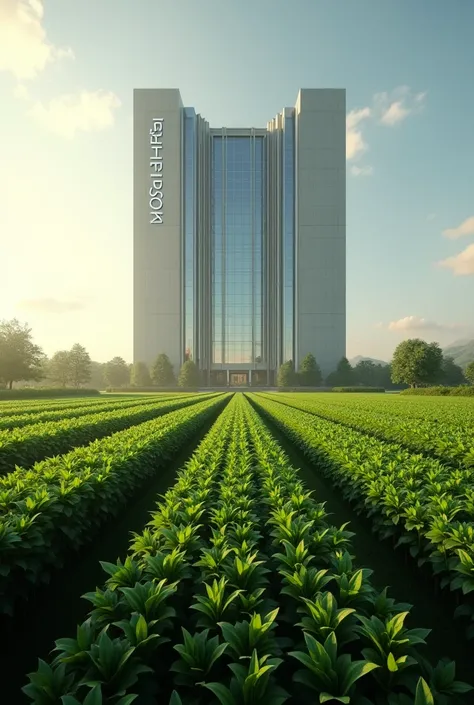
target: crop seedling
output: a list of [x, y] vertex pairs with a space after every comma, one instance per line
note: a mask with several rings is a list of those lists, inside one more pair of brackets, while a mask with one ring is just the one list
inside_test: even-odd
[[228, 581], [223, 576], [219, 581], [213, 580], [212, 584], [204, 583], [206, 591], [206, 595], [197, 595], [197, 603], [192, 604], [190, 609], [198, 610], [201, 614], [197, 623], [199, 627], [215, 629], [218, 623], [234, 605], [236, 599], [243, 590], [238, 589], [234, 591], [226, 598], [226, 586]]
[[234, 624], [223, 622], [219, 622], [223, 637], [228, 645], [228, 651], [237, 660], [243, 657], [250, 657], [255, 648], [259, 654], [270, 653], [279, 656], [281, 652], [274, 634], [272, 633], [277, 625], [275, 620], [278, 613], [278, 608], [269, 613], [262, 619], [260, 614], [254, 613], [248, 621], [237, 622]]
[[209, 638], [209, 630], [207, 629], [192, 635], [184, 628], [182, 628], [183, 638], [183, 644], [176, 644], [173, 648], [177, 651], [181, 658], [173, 663], [171, 670], [177, 674], [175, 680], [178, 685], [190, 686], [193, 687], [197, 682], [202, 681], [203, 677], [208, 676], [214, 664], [222, 655], [228, 647], [228, 643], [219, 644], [219, 638], [217, 635], [213, 637]]
[[417, 663], [413, 646], [425, 644], [425, 638], [429, 633], [430, 629], [406, 629], [403, 624], [409, 612], [401, 612], [387, 620], [383, 621], [374, 616], [369, 619], [357, 614], [357, 619], [361, 624], [355, 627], [355, 631], [362, 635], [372, 645], [362, 651], [365, 658], [378, 664], [381, 668], [375, 676], [384, 687], [389, 688], [395, 684], [405, 682], [404, 671], [409, 667]]
[[305, 670], [300, 670], [295, 673], [294, 679], [319, 693], [319, 703], [325, 703], [333, 700], [346, 704], [351, 703], [351, 692], [356, 681], [380, 666], [367, 660], [353, 661], [349, 654], [338, 655], [338, 646], [335, 633], [331, 632], [322, 645], [309, 633], [304, 634], [307, 649], [307, 653], [298, 651], [289, 654], [305, 666]]
[[271, 675], [281, 663], [281, 659], [271, 658], [267, 655], [263, 655], [259, 658], [256, 650], [254, 649], [247, 668], [242, 664], [236, 663], [229, 666], [234, 674], [230, 684], [230, 688], [220, 683], [202, 683], [203, 686], [212, 691], [222, 705], [258, 705], [263, 702], [269, 705], [281, 705], [290, 697], [283, 689], [272, 682]]
[[339, 609], [335, 598], [331, 592], [319, 593], [312, 601], [306, 598], [302, 598], [303, 606], [297, 610], [303, 612], [307, 613], [298, 624], [300, 626], [307, 631], [314, 633], [320, 640], [324, 640], [333, 632], [337, 634], [340, 644], [343, 645], [358, 638], [355, 632], [355, 623], [352, 616], [357, 611], [352, 608], [343, 608]]

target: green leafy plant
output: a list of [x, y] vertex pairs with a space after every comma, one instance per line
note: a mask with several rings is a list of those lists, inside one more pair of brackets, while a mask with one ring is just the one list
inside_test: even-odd
[[169, 620], [175, 615], [175, 609], [167, 604], [169, 599], [176, 591], [177, 587], [176, 583], [168, 584], [164, 579], [157, 583], [150, 581], [143, 584], [137, 583], [133, 588], [125, 587], [119, 589], [123, 596], [123, 599], [132, 611], [144, 616], [148, 623], [159, 624], [161, 629], [171, 625]]
[[173, 647], [179, 654], [181, 658], [173, 663], [171, 670], [177, 674], [175, 681], [179, 685], [193, 686], [204, 677], [208, 675], [216, 661], [222, 656], [228, 645], [226, 642], [219, 644], [219, 637], [215, 636], [209, 639], [209, 630], [207, 629], [192, 635], [184, 628], [182, 628], [183, 638], [183, 643], [175, 645]]
[[261, 614], [255, 613], [250, 617], [249, 621], [243, 621], [232, 624], [224, 622], [219, 622], [223, 637], [228, 645], [229, 653], [237, 659], [244, 657], [250, 657], [255, 649], [260, 654], [270, 653], [275, 655], [279, 655], [281, 651], [278, 646], [277, 641], [273, 632], [277, 625], [276, 620], [278, 608], [269, 613], [262, 619]]
[[280, 687], [271, 682], [271, 674], [281, 663], [281, 659], [271, 658], [266, 654], [259, 658], [256, 650], [254, 650], [247, 667], [239, 663], [231, 664], [229, 667], [234, 674], [229, 688], [220, 683], [202, 683], [203, 686], [212, 691], [222, 705], [257, 705], [263, 701], [269, 705], [280, 705], [288, 699], [288, 694]]
[[[84, 698], [80, 700], [70, 695], [66, 695], [61, 698], [62, 705], [103, 705], [104, 701], [100, 683], [92, 688]], [[131, 703], [135, 701], [138, 696], [135, 694], [129, 694], [114, 700], [114, 705], [131, 705]]]
[[327, 575], [328, 571], [324, 569], [319, 571], [315, 568], [310, 567], [308, 568], [304, 565], [300, 565], [298, 570], [291, 573], [282, 569], [280, 573], [283, 578], [284, 586], [281, 591], [282, 594], [288, 595], [294, 599], [299, 600], [315, 600], [318, 594], [323, 591], [328, 584], [332, 579], [332, 575]]
[[258, 551], [251, 554], [249, 553], [243, 558], [236, 555], [232, 563], [225, 563], [223, 566], [223, 571], [230, 585], [238, 589], [252, 592], [268, 582], [265, 576], [270, 572], [269, 569], [264, 567], [262, 560], [257, 560], [258, 555]]
[[104, 571], [111, 576], [106, 582], [106, 586], [111, 590], [114, 590], [118, 587], [132, 587], [141, 579], [142, 571], [138, 564], [129, 557], [127, 557], [123, 565], [119, 558], [117, 564], [109, 563], [101, 561], [100, 563]]
[[74, 674], [67, 673], [65, 663], [60, 664], [56, 667], [52, 667], [42, 660], [38, 659], [38, 671], [28, 674], [30, 682], [21, 690], [38, 705], [53, 705], [58, 702], [61, 696], [65, 693], [70, 693], [74, 683]]
[[186, 552], [177, 547], [169, 553], [165, 553], [161, 552], [154, 555], [147, 555], [144, 560], [144, 574], [147, 578], [160, 581], [165, 580], [169, 583], [176, 583], [179, 585], [180, 581], [190, 578], [192, 574], [187, 559]]
[[126, 695], [128, 689], [135, 685], [140, 674], [149, 672], [153, 669], [134, 658], [135, 648], [125, 639], [111, 639], [106, 632], [102, 632], [97, 642], [92, 644], [89, 652], [91, 664], [84, 677], [83, 684], [93, 686], [100, 684], [108, 697], [121, 697]]
[[338, 656], [338, 647], [335, 633], [331, 632], [321, 645], [309, 632], [304, 634], [307, 649], [307, 653], [298, 651], [289, 654], [305, 666], [305, 670], [297, 671], [294, 677], [296, 682], [300, 682], [319, 693], [319, 702], [323, 703], [334, 700], [346, 704], [351, 702], [351, 692], [356, 681], [380, 666], [367, 660], [352, 661], [350, 655], [346, 654]]
[[306, 613], [298, 624], [304, 629], [317, 635], [321, 640], [325, 639], [332, 633], [336, 633], [341, 644], [347, 643], [357, 638], [356, 629], [354, 621], [351, 617], [355, 613], [355, 609], [351, 608], [343, 608], [339, 609], [334, 595], [330, 592], [326, 592], [317, 594], [314, 599], [302, 598], [303, 605], [300, 609]]
[[129, 620], [122, 620], [113, 624], [121, 629], [131, 645], [137, 649], [157, 648], [160, 645], [170, 640], [154, 632], [154, 630], [159, 624], [159, 620], [152, 620], [149, 624], [142, 614], [133, 613]]
[[403, 624], [409, 612], [402, 612], [384, 621], [374, 616], [369, 619], [361, 615], [356, 616], [361, 625], [355, 627], [355, 631], [360, 634], [370, 643], [370, 647], [366, 648], [362, 651], [365, 658], [372, 661], [381, 667], [376, 676], [385, 687], [398, 683], [404, 682], [403, 673], [408, 667], [415, 665], [417, 661], [413, 654], [413, 647], [418, 645], [425, 644], [425, 638], [429, 633], [430, 629], [406, 629]]
[[214, 579], [211, 585], [204, 583], [206, 591], [206, 595], [198, 595], [196, 598], [197, 602], [191, 605], [191, 609], [199, 611], [201, 615], [198, 621], [198, 626], [203, 627], [216, 628], [217, 624], [221, 620], [234, 604], [236, 599], [243, 590], [238, 589], [233, 591], [230, 595], [226, 596], [226, 586], [228, 581], [223, 577], [218, 581]]

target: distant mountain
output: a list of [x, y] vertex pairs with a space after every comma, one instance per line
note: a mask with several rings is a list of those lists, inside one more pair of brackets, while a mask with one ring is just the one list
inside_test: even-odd
[[349, 361], [352, 367], [355, 367], [359, 362], [364, 361], [370, 361], [377, 365], [379, 364], [383, 366], [385, 366], [389, 364], [385, 361], [380, 360], [369, 357], [359, 355], [349, 360]]
[[463, 339], [454, 342], [445, 348], [443, 350], [443, 354], [453, 358], [455, 363], [464, 369], [470, 362], [474, 361], [474, 339], [467, 340]]

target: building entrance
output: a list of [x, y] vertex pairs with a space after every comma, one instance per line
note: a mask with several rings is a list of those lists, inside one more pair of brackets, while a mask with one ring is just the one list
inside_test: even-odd
[[240, 372], [236, 373], [232, 372], [230, 374], [230, 386], [248, 386], [248, 373], [244, 372], [244, 373]]

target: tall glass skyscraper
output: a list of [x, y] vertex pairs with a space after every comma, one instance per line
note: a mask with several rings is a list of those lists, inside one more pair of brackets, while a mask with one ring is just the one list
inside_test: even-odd
[[178, 89], [140, 89], [134, 91], [134, 359], [150, 362], [161, 352], [166, 352], [177, 370], [185, 359], [193, 359], [202, 371], [203, 379], [211, 384], [274, 384], [279, 364], [292, 359], [296, 367], [306, 353], [314, 353], [324, 373], [332, 371], [345, 352], [345, 90], [301, 89], [295, 108], [286, 108], [263, 128], [213, 128], [192, 108], [183, 107]]

